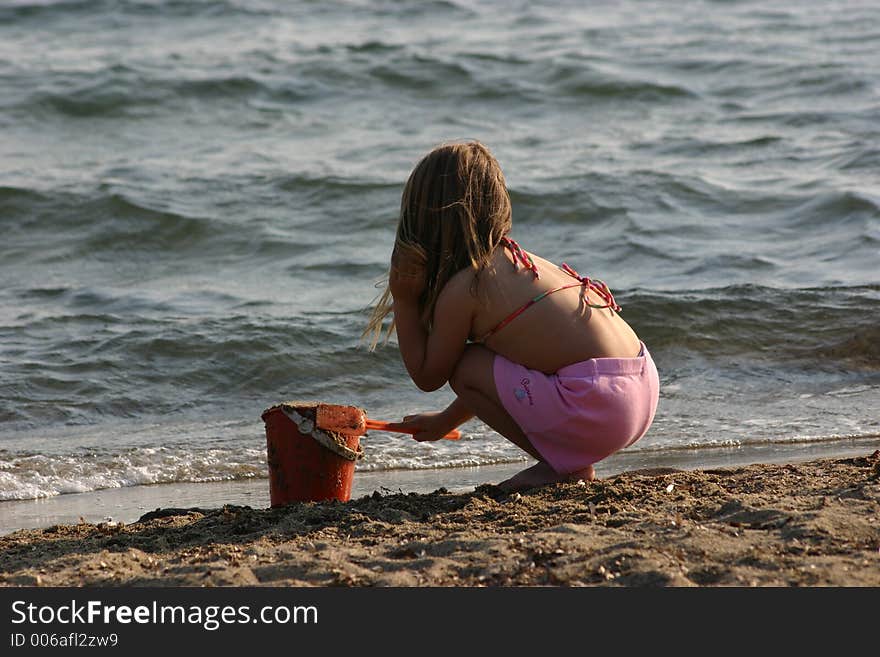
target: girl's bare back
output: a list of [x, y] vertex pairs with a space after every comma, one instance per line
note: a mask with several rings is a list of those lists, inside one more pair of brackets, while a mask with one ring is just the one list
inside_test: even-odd
[[[578, 285], [550, 294], [528, 308], [485, 341], [487, 347], [513, 361], [546, 373], [552, 373], [565, 366], [592, 358], [606, 357], [629, 358], [637, 356], [641, 346], [637, 335], [618, 313], [609, 308], [592, 308], [583, 302], [584, 291], [589, 304], [601, 305], [605, 303], [594, 290]], [[515, 268], [512, 253], [500, 245], [493, 254], [492, 263], [478, 277], [476, 310], [471, 325], [471, 339], [475, 340], [488, 333], [512, 313], [543, 292], [578, 282], [571, 275], [552, 262], [531, 254], [540, 277], [521, 266]], [[471, 271], [461, 271], [458, 275], [473, 278]]]

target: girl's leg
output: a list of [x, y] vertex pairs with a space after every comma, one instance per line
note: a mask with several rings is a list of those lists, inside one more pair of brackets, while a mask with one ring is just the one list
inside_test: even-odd
[[540, 461], [543, 459], [514, 420], [506, 411], [497, 393], [494, 377], [494, 352], [478, 345], [469, 345], [458, 363], [449, 383], [456, 394], [479, 418], [497, 432]]
[[486, 424], [538, 460], [537, 464], [525, 470], [498, 485], [507, 491], [520, 490], [551, 483], [581, 479], [592, 479], [594, 475], [592, 466], [580, 472], [562, 475], [554, 471], [546, 462], [504, 407], [498, 395], [494, 375], [494, 352], [479, 345], [469, 345], [456, 367], [450, 382], [451, 387], [461, 400]]

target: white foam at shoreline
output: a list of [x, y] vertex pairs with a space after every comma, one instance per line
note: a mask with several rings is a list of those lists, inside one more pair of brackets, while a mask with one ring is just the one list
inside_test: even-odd
[[[155, 508], [219, 508], [226, 504], [264, 508], [269, 507], [269, 480], [263, 479], [199, 483], [177, 483], [110, 489], [38, 499], [0, 502], [0, 536], [21, 529], [47, 527], [57, 524], [76, 524], [82, 517], [86, 522], [97, 523], [108, 519], [129, 524]], [[702, 469], [738, 466], [753, 463], [794, 462], [819, 458], [841, 458], [869, 454], [880, 447], [880, 438], [821, 444], [767, 445], [746, 448], [738, 447], [647, 453], [620, 453], [596, 465], [597, 475], [601, 478], [627, 471], [660, 467], [684, 469]], [[356, 471], [353, 481], [352, 500], [373, 493], [428, 493], [443, 487], [452, 492], [464, 492], [486, 483], [498, 483], [530, 464], [524, 462], [475, 467], [413, 470]]]

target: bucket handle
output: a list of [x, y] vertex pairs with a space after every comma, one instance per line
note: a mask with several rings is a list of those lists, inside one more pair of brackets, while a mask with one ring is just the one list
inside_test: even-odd
[[357, 450], [352, 449], [343, 444], [336, 442], [333, 438], [323, 431], [318, 430], [315, 426], [313, 421], [302, 416], [292, 408], [282, 405], [280, 410], [296, 425], [300, 433], [305, 435], [309, 435], [325, 448], [333, 452], [344, 459], [351, 461], [356, 461], [363, 457], [364, 453], [362, 446], [358, 445]]

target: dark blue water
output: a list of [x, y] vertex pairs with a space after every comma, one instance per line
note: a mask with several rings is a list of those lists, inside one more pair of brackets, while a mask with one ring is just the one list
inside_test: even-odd
[[[880, 12], [877, 2], [803, 2], [781, 8], [758, 2], [524, 2], [481, 2], [79, 1], [3, 2], [0, 20], [0, 501], [159, 482], [212, 481], [267, 476], [261, 410], [288, 398], [359, 404], [378, 420], [442, 406], [452, 398], [448, 389], [427, 396], [411, 385], [393, 344], [370, 354], [358, 340], [389, 257], [402, 184], [415, 162], [438, 142], [478, 138], [491, 147], [505, 169], [514, 204], [514, 236], [528, 249], [606, 280], [658, 362], [663, 390], [655, 426], [638, 445], [648, 462], [670, 451], [721, 446], [769, 451], [880, 435]], [[360, 469], [435, 468], [515, 461], [524, 455], [476, 421], [459, 443], [421, 445], [395, 435], [370, 434]]]

